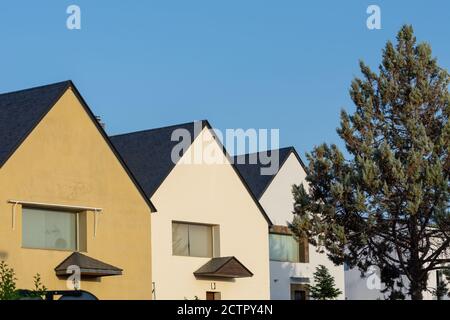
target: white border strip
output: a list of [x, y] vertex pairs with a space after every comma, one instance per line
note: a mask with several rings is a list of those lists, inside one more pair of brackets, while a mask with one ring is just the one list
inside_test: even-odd
[[78, 210], [91, 211], [99, 212], [103, 211], [103, 209], [94, 207], [78, 206], [66, 205], [50, 203], [33, 202], [29, 201], [13, 200], [8, 200], [8, 203], [16, 204], [28, 205], [45, 207], [56, 208], [62, 208]]

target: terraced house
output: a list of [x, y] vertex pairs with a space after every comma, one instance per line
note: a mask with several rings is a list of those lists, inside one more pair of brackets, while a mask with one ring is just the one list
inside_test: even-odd
[[[327, 257], [325, 253], [318, 253], [315, 247], [309, 244], [306, 239], [295, 240], [287, 224], [293, 220], [293, 204], [292, 185], [303, 183], [307, 187], [305, 180], [306, 172], [303, 162], [293, 147], [289, 147], [270, 151], [243, 155], [235, 157], [235, 165], [250, 187], [254, 195], [267, 213], [273, 224], [270, 229], [269, 237], [270, 247], [270, 287], [271, 299], [291, 300], [304, 300], [309, 299], [308, 284], [312, 284], [313, 275], [318, 265], [326, 266], [335, 279], [336, 285], [343, 293], [339, 298], [344, 299], [345, 295], [344, 270], [343, 266], [335, 266]], [[279, 158], [279, 167], [274, 174], [263, 174], [263, 168], [267, 167], [266, 160], [268, 154], [270, 158]]]
[[50, 85], [0, 95], [0, 260], [4, 260], [16, 272], [18, 288], [29, 289], [33, 287], [33, 276], [39, 272], [45, 286], [52, 290], [67, 290], [66, 281], [71, 272], [69, 266], [76, 265], [81, 274], [81, 288], [90, 292], [101, 299], [151, 299], [151, 213], [155, 209], [111, 143], [100, 125], [72, 82], [67, 81]]
[[66, 290], [73, 272], [80, 272], [82, 289], [90, 292], [100, 299], [301, 299], [308, 299], [308, 287], [317, 264], [327, 265], [340, 288], [344, 292], [343, 268], [334, 266], [324, 254], [319, 254], [306, 240], [296, 241], [286, 225], [292, 219], [292, 185], [304, 182], [306, 174], [303, 163], [293, 147], [272, 151], [280, 167], [272, 174], [263, 174], [262, 153], [231, 158], [207, 121], [194, 122], [108, 137], [103, 128], [71, 81], [66, 81], [49, 85], [0, 95], [0, 258], [16, 271], [18, 288], [29, 289], [33, 287], [33, 276], [38, 273], [49, 290]]
[[269, 253], [268, 232], [271, 221], [240, 175], [207, 121], [201, 121], [168, 127], [137, 132], [110, 137], [114, 144], [144, 189], [147, 196], [159, 210], [152, 218], [153, 293], [155, 299], [269, 299]]

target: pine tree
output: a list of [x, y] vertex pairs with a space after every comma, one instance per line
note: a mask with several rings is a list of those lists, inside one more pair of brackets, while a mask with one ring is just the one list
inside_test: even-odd
[[335, 287], [335, 281], [332, 275], [330, 274], [328, 269], [324, 265], [319, 265], [316, 270], [313, 276], [314, 278], [314, 285], [309, 287], [310, 295], [313, 299], [318, 300], [326, 300], [335, 299], [342, 293], [339, 289]]
[[363, 77], [354, 79], [351, 86], [350, 95], [356, 107], [355, 114], [349, 115], [346, 111], [341, 111], [341, 125], [337, 132], [344, 141], [349, 156], [345, 157], [336, 145], [320, 145], [307, 155], [309, 163], [307, 180], [311, 188], [308, 193], [302, 186], [294, 186], [294, 218], [291, 228], [298, 236], [307, 237], [313, 245], [327, 249], [329, 257], [337, 264], [345, 262], [351, 267], [356, 267], [365, 272], [370, 265], [377, 265], [381, 270], [382, 280], [395, 296], [395, 287], [403, 287], [402, 276], [408, 279], [408, 293], [412, 299], [423, 299], [422, 292], [426, 290], [428, 275], [431, 271], [443, 269], [450, 258], [450, 191], [449, 183], [450, 169], [450, 125], [448, 121], [450, 111], [449, 74], [445, 69], [439, 67], [429, 45], [425, 43], [417, 43], [411, 26], [403, 26], [397, 36], [396, 46], [389, 41], [383, 50], [382, 61], [377, 74], [363, 62], [359, 62]]

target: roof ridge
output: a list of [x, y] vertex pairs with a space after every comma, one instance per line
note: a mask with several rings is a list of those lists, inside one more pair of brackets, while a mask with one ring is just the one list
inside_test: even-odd
[[173, 127], [177, 127], [184, 126], [189, 124], [193, 124], [197, 122], [201, 122], [203, 125], [203, 123], [208, 120], [196, 120], [192, 121], [183, 123], [170, 125], [161, 127], [146, 129], [135, 131], [124, 133], [113, 135], [109, 136], [113, 138], [116, 137], [131, 135], [142, 133], [166, 129]]
[[58, 85], [67, 84], [67, 86], [72, 85], [73, 82], [70, 80], [64, 80], [66, 81], [62, 81], [44, 85], [37, 86], [29, 88], [12, 91], [1, 93], [0, 92], [0, 96], [3, 96], [11, 94], [15, 94], [23, 92], [26, 92], [38, 89], [42, 89], [48, 87], [50, 87]]
[[288, 150], [295, 151], [295, 147], [291, 146], [286, 146], [288, 147], [283, 147], [279, 148], [271, 149], [260, 151], [248, 153], [236, 155], [233, 157], [239, 157], [251, 155], [258, 154], [266, 152], [272, 152], [277, 151]]

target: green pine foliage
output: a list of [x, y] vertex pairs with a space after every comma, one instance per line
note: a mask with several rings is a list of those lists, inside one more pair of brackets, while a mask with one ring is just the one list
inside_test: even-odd
[[332, 275], [330, 274], [328, 269], [324, 265], [319, 265], [316, 270], [313, 276], [314, 278], [314, 285], [309, 286], [310, 296], [315, 300], [330, 300], [335, 299], [342, 293], [339, 289], [335, 287], [335, 281]]
[[307, 156], [309, 162], [307, 180], [312, 189], [308, 192], [300, 185], [293, 188], [294, 201], [294, 220], [291, 225], [292, 231], [302, 237], [308, 237], [311, 243], [321, 249], [326, 248], [330, 258], [337, 264], [345, 262], [351, 267], [357, 267], [364, 272], [372, 264], [380, 267], [383, 281], [396, 297], [395, 288], [402, 287], [402, 274], [408, 279], [407, 290], [412, 299], [422, 299], [422, 293], [426, 288], [429, 271], [443, 269], [450, 256], [450, 214], [449, 210], [450, 196], [449, 178], [450, 174], [450, 125], [448, 120], [450, 111], [449, 73], [436, 62], [429, 43], [417, 43], [411, 26], [403, 26], [397, 36], [396, 45], [388, 41], [383, 51], [381, 64], [375, 73], [364, 62], [360, 62], [362, 77], [354, 79], [349, 92], [356, 108], [354, 114], [341, 111], [341, 124], [337, 131], [345, 144], [348, 156], [344, 156], [337, 146], [324, 144], [317, 147]]

